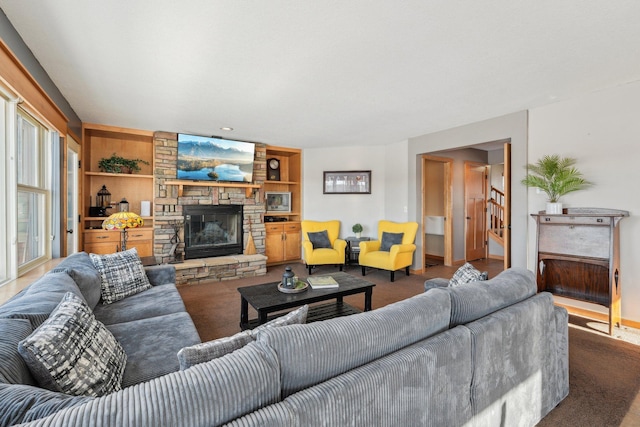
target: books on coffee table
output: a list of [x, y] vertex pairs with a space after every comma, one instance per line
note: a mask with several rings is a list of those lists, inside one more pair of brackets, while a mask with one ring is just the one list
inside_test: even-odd
[[314, 277], [308, 277], [307, 280], [310, 285], [313, 289], [319, 289], [336, 288], [339, 286], [333, 277], [329, 276], [318, 276]]

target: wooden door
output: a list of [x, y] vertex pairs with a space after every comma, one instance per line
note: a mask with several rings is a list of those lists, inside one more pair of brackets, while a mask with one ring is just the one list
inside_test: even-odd
[[285, 223], [284, 230], [285, 230], [284, 251], [284, 260], [296, 260], [300, 259], [301, 251], [301, 232], [300, 223]]
[[511, 267], [511, 143], [505, 143], [503, 148], [504, 160], [504, 168], [503, 172], [504, 176], [504, 221], [503, 240], [504, 244], [503, 251], [503, 265], [505, 270]]
[[487, 165], [471, 162], [465, 162], [465, 236], [465, 260], [468, 261], [485, 258], [487, 251], [486, 230], [487, 226], [486, 213], [487, 200], [486, 196], [487, 192]]
[[284, 236], [283, 223], [269, 223], [265, 225], [266, 230], [265, 239], [265, 255], [268, 257], [267, 262], [269, 264], [283, 261], [284, 257], [283, 242]]

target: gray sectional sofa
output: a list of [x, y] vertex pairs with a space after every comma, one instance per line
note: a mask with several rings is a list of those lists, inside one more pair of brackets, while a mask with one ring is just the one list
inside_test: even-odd
[[[66, 258], [54, 269], [40, 278], [20, 293], [0, 307], [0, 353], [4, 359], [18, 340], [29, 333], [44, 321], [55, 308], [67, 292], [80, 296], [92, 310], [97, 320], [103, 323], [121, 345], [127, 357], [122, 382], [124, 389], [179, 370], [176, 354], [180, 349], [201, 342], [198, 333], [175, 286], [175, 269], [171, 266], [155, 266], [144, 268], [152, 288], [110, 304], [104, 304], [101, 299], [100, 276], [87, 253], [81, 252]], [[0, 362], [0, 426], [29, 421], [55, 412], [62, 408], [79, 404], [94, 399], [90, 397], [76, 397], [38, 387], [27, 366], [16, 359], [14, 347], [12, 360], [5, 359]], [[16, 324], [23, 334], [16, 336]]]
[[[137, 377], [124, 389], [99, 398], [57, 398], [55, 413], [27, 424], [37, 426], [162, 426], [301, 426], [310, 425], [341, 426], [404, 425], [419, 426], [533, 426], [568, 395], [568, 318], [566, 310], [554, 306], [551, 294], [536, 293], [535, 275], [526, 269], [509, 269], [490, 280], [449, 288], [438, 288], [370, 312], [307, 324], [264, 329], [256, 333], [256, 339], [240, 349], [216, 359], [147, 380]], [[163, 333], [170, 333], [168, 325], [160, 332], [149, 325], [149, 332], [158, 343], [147, 356], [159, 351], [168, 358]], [[0, 390], [0, 411], [9, 394], [3, 391], [13, 386], [3, 384]]]

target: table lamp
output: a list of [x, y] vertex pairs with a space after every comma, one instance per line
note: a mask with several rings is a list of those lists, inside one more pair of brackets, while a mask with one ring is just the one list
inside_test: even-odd
[[142, 218], [138, 215], [132, 212], [118, 212], [111, 215], [103, 221], [102, 228], [106, 230], [116, 230], [121, 231], [121, 251], [126, 251], [127, 233], [128, 228], [135, 228], [142, 227], [144, 223]]

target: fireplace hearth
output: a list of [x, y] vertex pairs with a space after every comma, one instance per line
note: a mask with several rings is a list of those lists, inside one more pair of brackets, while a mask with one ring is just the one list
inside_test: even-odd
[[212, 257], [237, 254], [243, 254], [243, 205], [185, 205], [183, 209], [184, 219], [184, 231], [185, 259], [190, 259]]

